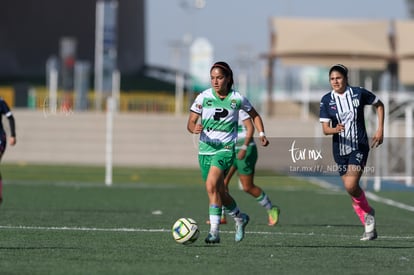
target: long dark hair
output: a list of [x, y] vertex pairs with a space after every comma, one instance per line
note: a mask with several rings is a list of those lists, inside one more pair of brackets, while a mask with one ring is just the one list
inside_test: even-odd
[[229, 91], [232, 87], [234, 83], [233, 74], [233, 72], [229, 65], [226, 62], [221, 61], [214, 63], [210, 70], [210, 74], [214, 68], [216, 68], [220, 69], [225, 76], [230, 78], [230, 80], [227, 86], [227, 88]]

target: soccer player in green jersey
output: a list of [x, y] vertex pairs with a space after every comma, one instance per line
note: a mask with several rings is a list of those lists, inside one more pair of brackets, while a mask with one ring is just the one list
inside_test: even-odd
[[[277, 224], [279, 219], [280, 209], [273, 204], [267, 194], [258, 186], [254, 184], [254, 180], [255, 168], [258, 157], [258, 151], [253, 137], [254, 131], [254, 126], [250, 117], [247, 113], [240, 109], [240, 111], [238, 126], [238, 134], [236, 146], [236, 157], [233, 166], [231, 167], [224, 180], [226, 189], [228, 192], [228, 185], [234, 173], [238, 172], [239, 182], [243, 190], [255, 198], [257, 202], [267, 210], [268, 218], [268, 226], [274, 226]], [[222, 215], [220, 223], [225, 223], [225, 215]]]
[[[253, 138], [254, 132], [255, 131], [254, 126], [250, 117], [245, 111], [240, 110], [238, 125], [238, 134], [236, 146], [236, 157], [233, 165], [225, 176], [224, 182], [227, 193], [228, 191], [228, 186], [233, 175], [237, 172], [239, 179], [239, 187], [245, 192], [249, 194], [256, 199], [257, 202], [267, 210], [268, 218], [268, 226], [274, 226], [278, 223], [279, 219], [280, 210], [277, 206], [273, 205], [268, 195], [258, 186], [254, 182], [255, 167], [258, 159], [258, 152], [256, 144]], [[226, 224], [227, 220], [224, 211], [222, 211], [222, 215], [220, 220], [220, 224]], [[207, 224], [211, 223], [208, 219]]]
[[207, 193], [209, 200], [209, 208], [210, 230], [208, 235], [205, 240], [206, 243], [220, 243], [219, 229], [220, 219], [223, 205], [228, 214], [235, 219], [236, 229], [235, 241], [238, 242], [244, 238], [245, 228], [249, 221], [249, 216], [241, 212], [236, 202], [225, 189], [224, 180], [226, 173], [234, 163], [235, 155], [235, 148], [237, 137], [237, 131], [239, 114], [239, 110], [243, 110], [249, 114], [255, 126], [259, 132], [260, 139], [262, 147], [270, 144], [265, 135], [263, 121], [261, 117], [250, 103], [247, 98], [243, 96], [232, 88], [234, 82], [232, 70], [228, 64], [224, 62], [216, 62], [210, 69], [211, 88], [204, 91], [198, 95], [191, 106], [187, 126], [189, 132], [195, 134], [200, 134], [199, 143], [199, 163], [201, 170], [203, 180], [205, 181]]

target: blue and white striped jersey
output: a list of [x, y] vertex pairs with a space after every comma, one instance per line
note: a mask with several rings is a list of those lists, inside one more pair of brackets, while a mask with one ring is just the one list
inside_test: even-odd
[[338, 134], [333, 134], [333, 153], [336, 155], [345, 156], [356, 150], [369, 150], [368, 138], [365, 126], [364, 109], [365, 105], [372, 105], [378, 102], [378, 97], [371, 92], [361, 87], [352, 87], [348, 86], [346, 90], [342, 95], [332, 91], [326, 94], [322, 98], [320, 104], [320, 122], [331, 122], [331, 126], [335, 128], [338, 123], [345, 125], [345, 130]]

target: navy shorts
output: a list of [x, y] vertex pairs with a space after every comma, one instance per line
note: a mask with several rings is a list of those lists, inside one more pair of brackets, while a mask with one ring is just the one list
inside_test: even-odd
[[349, 165], [353, 165], [357, 166], [360, 171], [363, 171], [367, 162], [369, 150], [356, 150], [351, 153], [345, 156], [335, 155], [334, 158], [338, 166], [338, 171], [340, 175], [341, 176], [342, 176], [347, 173]]

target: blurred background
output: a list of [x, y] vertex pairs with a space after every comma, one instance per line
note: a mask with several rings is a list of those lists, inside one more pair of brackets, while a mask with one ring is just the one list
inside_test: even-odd
[[[193, 138], [186, 135], [185, 125], [190, 103], [198, 93], [209, 86], [209, 69], [213, 62], [221, 60], [229, 63], [235, 74], [235, 88], [248, 97], [266, 119], [268, 132], [274, 137], [299, 136], [312, 137], [320, 135], [319, 114], [319, 101], [322, 95], [329, 91], [328, 70], [333, 64], [342, 63], [350, 68], [350, 85], [364, 86], [381, 96], [387, 107], [387, 136], [412, 137], [414, 75], [414, 0], [375, 1], [285, 0], [240, 1], [236, 0], [121, 0], [87, 0], [55, 1], [3, 0], [0, 11], [0, 94], [14, 110], [17, 118], [19, 144], [5, 161], [96, 163], [101, 165], [105, 159], [106, 122], [105, 114], [108, 109], [108, 99], [113, 99], [116, 114], [114, 128], [114, 162], [118, 164], [137, 165], [196, 166], [194, 145], [187, 149], [189, 143], [195, 143]], [[374, 125], [376, 116], [368, 114], [367, 125]], [[164, 156], [172, 154], [181, 159], [174, 162]], [[166, 139], [154, 138], [161, 133]], [[173, 138], [175, 146], [169, 146]]]
[[[102, 103], [96, 101], [95, 96], [105, 98], [112, 88], [112, 75], [117, 69], [120, 73], [121, 111], [187, 112], [188, 103], [196, 93], [208, 86], [208, 69], [214, 61], [225, 60], [231, 65], [237, 78], [235, 87], [250, 98], [263, 111], [270, 115], [278, 115], [269, 101], [279, 101], [291, 96], [300, 97], [304, 89], [309, 89], [316, 98], [328, 90], [327, 71], [332, 64], [342, 62], [351, 68], [351, 84], [356, 85], [369, 84], [374, 91], [389, 90], [396, 92], [412, 91], [414, 83], [413, 63], [414, 46], [411, 38], [413, 10], [413, 0], [385, 1], [381, 2], [352, 0], [347, 2], [322, 0], [308, 1], [265, 0], [255, 3], [249, 1], [189, 0], [164, 1], [160, 0], [89, 1], [53, 1], [43, 0], [37, 2], [4, 0], [0, 14], [0, 87], [4, 98], [8, 90], [10, 104], [19, 107], [38, 108], [45, 104], [44, 100], [47, 95], [51, 73], [55, 68], [58, 73], [57, 89], [59, 105], [78, 110], [102, 109]], [[169, 96], [180, 96], [180, 103]]]

